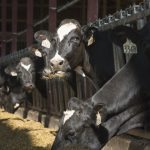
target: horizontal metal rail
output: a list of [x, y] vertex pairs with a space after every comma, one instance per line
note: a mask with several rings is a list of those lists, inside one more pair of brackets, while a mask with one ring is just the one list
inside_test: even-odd
[[[63, 12], [62, 11], [67, 9], [68, 8], [72, 6], [81, 0], [71, 0], [73, 1], [69, 2], [57, 9], [57, 13]], [[41, 20], [33, 24], [33, 27], [35, 27], [45, 22], [49, 19], [49, 15], [48, 15]], [[19, 36], [20, 36], [28, 31], [27, 30], [26, 28], [25, 30], [23, 30], [17, 33], [12, 33], [12, 35]], [[14, 39], [12, 38], [4, 41], [4, 42], [8, 43], [12, 41]]]
[[19, 61], [20, 58], [23, 57], [29, 56], [32, 57], [34, 56], [31, 51], [27, 48], [17, 51], [14, 52], [0, 58], [0, 66], [6, 66], [12, 63]]

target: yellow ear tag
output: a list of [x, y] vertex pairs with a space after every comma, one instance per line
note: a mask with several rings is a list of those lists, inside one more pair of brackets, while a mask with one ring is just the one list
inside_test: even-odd
[[88, 46], [92, 45], [95, 41], [92, 33], [92, 35], [89, 39], [88, 42]]
[[123, 44], [123, 47], [124, 53], [129, 54], [137, 54], [137, 45], [131, 41], [131, 40], [127, 38], [126, 42]]

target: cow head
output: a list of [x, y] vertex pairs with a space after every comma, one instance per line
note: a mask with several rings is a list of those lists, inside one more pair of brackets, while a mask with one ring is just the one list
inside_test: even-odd
[[35, 39], [37, 43], [33, 45], [29, 48], [34, 54], [35, 56], [39, 57], [43, 57], [45, 62], [45, 66], [43, 70], [42, 75], [43, 79], [48, 79], [51, 77], [49, 76], [50, 74], [52, 79], [52, 71], [49, 60], [53, 57], [55, 52], [55, 48], [56, 42], [55, 35], [45, 30], [39, 30], [41, 31], [37, 31], [34, 35], [34, 39]]
[[34, 53], [37, 57], [41, 57], [48, 56], [51, 48], [52, 47], [51, 43], [52, 35], [51, 33], [45, 30], [41, 30], [36, 32], [35, 31], [34, 38], [38, 44], [39, 47], [34, 47], [34, 45], [32, 50], [34, 51]]
[[[77, 21], [73, 19], [64, 19], [60, 24], [58, 28], [55, 36], [53, 36], [52, 41], [52, 43], [51, 41], [53, 47], [50, 51], [48, 63], [49, 65], [46, 69], [45, 67], [44, 73], [47, 74], [49, 78], [61, 77], [65, 77], [69, 75], [72, 70], [74, 70], [80, 74], [84, 75], [83, 69], [84, 70], [88, 71], [87, 70], [89, 62], [88, 61], [88, 57], [86, 53], [84, 48], [84, 44], [82, 41], [82, 36], [81, 27], [78, 21]], [[84, 67], [86, 68], [82, 69], [84, 65]]]
[[35, 85], [34, 86], [35, 80], [34, 82], [35, 78], [35, 70], [33, 62], [31, 59], [32, 58], [26, 57], [22, 58], [21, 58], [18, 64], [14, 66], [15, 65], [11, 66], [11, 65], [5, 68], [5, 73], [6, 73], [12, 76], [16, 76], [19, 80], [22, 86], [26, 91], [30, 92], [34, 89]]
[[[100, 142], [97, 135], [96, 136], [97, 128], [98, 124], [96, 124], [97, 113], [97, 109], [92, 107], [90, 103], [88, 102], [84, 102], [76, 98], [72, 98], [68, 103], [68, 106], [69, 110], [65, 111], [61, 121], [60, 123], [60, 127], [53, 145], [52, 150], [63, 149], [68, 147], [69, 146], [74, 146], [76, 145], [86, 147], [91, 150], [99, 150], [101, 147], [103, 143]], [[99, 120], [99, 124], [101, 123]]]

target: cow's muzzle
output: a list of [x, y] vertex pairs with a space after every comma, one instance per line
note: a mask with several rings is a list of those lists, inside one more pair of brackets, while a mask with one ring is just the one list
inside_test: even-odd
[[31, 92], [35, 89], [35, 85], [31, 83], [26, 83], [23, 88], [26, 92]]

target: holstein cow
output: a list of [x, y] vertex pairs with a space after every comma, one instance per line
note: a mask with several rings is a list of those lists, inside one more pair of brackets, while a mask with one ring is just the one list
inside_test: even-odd
[[127, 53], [137, 53], [139, 46], [140, 40], [137, 35], [135, 31], [130, 27], [122, 26], [116, 28], [112, 30], [104, 31], [99, 31], [93, 28], [83, 28], [83, 30], [77, 20], [70, 19], [64, 19], [61, 23], [57, 30], [57, 34], [53, 40], [53, 48], [51, 51], [49, 72], [48, 73], [49, 78], [57, 77], [63, 77], [68, 76], [71, 70], [74, 70], [83, 76], [87, 75], [87, 76], [91, 78], [95, 84], [96, 87], [100, 87], [113, 76], [116, 70], [114, 64], [115, 59], [113, 53], [113, 47], [119, 47], [118, 50], [120, 60], [118, 64], [120, 63], [120, 69], [124, 65], [125, 61], [125, 55], [122, 49]]
[[34, 81], [35, 83], [35, 69], [34, 64], [31, 58], [27, 57], [22, 57], [24, 58], [21, 58], [19, 62], [17, 63], [19, 64], [14, 64], [13, 66], [9, 65], [9, 66], [5, 68], [5, 73], [12, 76], [16, 76], [18, 79], [18, 80], [23, 88], [29, 90], [29, 91], [33, 89], [35, 86]]
[[[105, 83], [103, 87], [98, 90], [94, 95], [85, 102], [79, 101], [74, 106], [80, 109], [77, 110], [73, 109], [71, 111], [69, 119], [64, 122], [61, 127], [54, 143], [54, 150], [56, 150], [62, 147], [73, 144], [77, 144], [79, 141], [79, 144], [87, 145], [90, 149], [94, 150], [98, 150], [100, 145], [101, 138], [105, 139], [105, 137], [98, 138], [100, 135], [100, 133], [96, 131], [94, 137], [93, 133], [90, 139], [87, 133], [92, 132], [85, 129], [88, 127], [86, 125], [90, 126], [93, 131], [95, 127], [91, 121], [94, 117], [93, 114], [96, 116], [95, 109], [98, 109], [100, 114], [99, 115], [100, 120], [99, 125], [100, 123], [104, 124], [110, 121], [112, 124], [107, 126], [107, 130], [112, 130], [108, 133], [113, 132], [111, 136], [116, 134], [120, 127], [123, 132], [125, 129], [121, 127], [124, 127], [130, 129], [137, 126], [137, 121], [139, 125], [140, 120], [136, 119], [135, 120], [136, 123], [130, 128], [129, 124], [124, 126], [123, 122], [128, 120], [128, 118], [134, 118], [133, 114], [137, 112], [133, 110], [131, 114], [129, 107], [139, 105], [146, 104], [149, 99], [149, 95], [148, 94], [150, 90], [150, 64], [149, 60], [142, 49], [139, 49], [138, 53], [132, 56], [126, 65], [123, 66], [110, 80]], [[91, 139], [95, 139], [97, 138], [96, 142], [91, 143]], [[116, 121], [112, 118], [116, 115]], [[141, 112], [144, 111], [144, 108], [139, 111]], [[123, 113], [125, 115], [118, 116]], [[113, 129], [115, 125], [115, 133]], [[77, 121], [77, 124], [73, 123]], [[101, 128], [97, 130], [101, 130]], [[125, 123], [128, 124], [128, 122]]]
[[36, 40], [37, 44], [32, 45], [30, 48], [31, 51], [33, 51], [35, 56], [39, 57], [43, 57], [45, 62], [45, 67], [43, 69], [43, 73], [42, 75], [43, 79], [49, 79], [48, 75], [50, 72], [49, 73], [50, 69], [49, 60], [52, 54], [51, 53], [51, 52], [53, 48], [53, 38], [51, 38], [55, 35], [51, 35], [53, 34], [45, 30], [39, 30], [41, 31], [37, 31], [34, 35], [34, 39]]
[[23, 57], [25, 58], [21, 58], [19, 62], [11, 65], [9, 65], [5, 68], [3, 68], [3, 74], [1, 69], [1, 72], [3, 77], [5, 81], [4, 82], [2, 86], [1, 96], [1, 100], [5, 109], [10, 112], [14, 112], [20, 105], [24, 100], [28, 100], [31, 104], [32, 102], [31, 97], [31, 93], [35, 87], [35, 69], [34, 64], [31, 58], [27, 57]]
[[[52, 147], [52, 150], [61, 150], [69, 148], [71, 149], [72, 147], [75, 149], [79, 148], [79, 149], [83, 147], [88, 149], [89, 150], [100, 150], [113, 136], [122, 134], [126, 132], [131, 129], [139, 127], [145, 127], [149, 125], [150, 117], [149, 111], [150, 103], [150, 102], [129, 107], [128, 109], [115, 116], [114, 116], [105, 122], [104, 122], [100, 124], [100, 119], [97, 113], [97, 109], [93, 110], [93, 108], [87, 103], [83, 103], [82, 101], [72, 98], [73, 99], [69, 101], [69, 108], [74, 110], [68, 110], [65, 112], [61, 121], [60, 127], [55, 139], [54, 143]], [[84, 114], [82, 111], [84, 107]]]
[[9, 88], [8, 90], [8, 86], [6, 87], [2, 86], [0, 89], [0, 106], [6, 110], [8, 112], [13, 113], [19, 108], [22, 103], [28, 99], [28, 100], [30, 99], [26, 97], [28, 96], [26, 94], [21, 87], [14, 87], [12, 91], [11, 92]]

